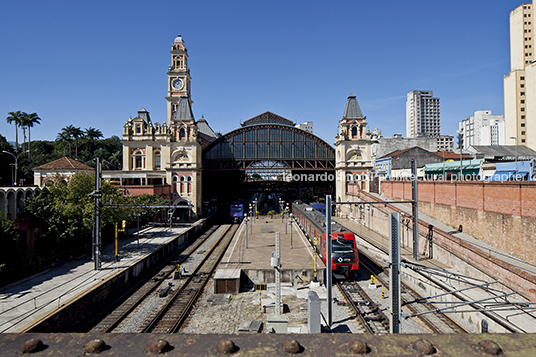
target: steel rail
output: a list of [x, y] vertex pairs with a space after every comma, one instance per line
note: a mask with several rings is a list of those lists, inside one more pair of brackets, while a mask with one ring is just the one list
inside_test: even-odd
[[[437, 325], [432, 322], [430, 318], [423, 316], [423, 313], [419, 313], [418, 309], [411, 305], [411, 303], [406, 299], [402, 298], [401, 301], [402, 306], [407, 308], [413, 312], [414, 316], [419, 318], [433, 333], [446, 333], [446, 331], [442, 331]], [[434, 316], [446, 324], [452, 331], [447, 332], [454, 332], [464, 333], [466, 330], [449, 317], [442, 313], [437, 311], [436, 310], [435, 306], [434, 309], [428, 309], [428, 312], [434, 312]], [[425, 300], [416, 291], [403, 282], [402, 281], [403, 294], [409, 294], [414, 297], [413, 301]], [[389, 285], [386, 281], [380, 274], [376, 274], [376, 278], [387, 290]], [[360, 263], [371, 272], [373, 271], [369, 264], [365, 260], [360, 260]], [[426, 303], [427, 307], [433, 306], [432, 304]], [[385, 273], [382, 269], [382, 274], [386, 274]]]
[[[185, 282], [180, 289], [177, 289], [170, 299], [161, 309], [153, 319], [143, 328], [142, 333], [147, 333], [153, 331], [157, 325], [163, 318], [179, 297], [187, 288], [194, 278], [198, 278], [196, 275], [201, 269], [205, 263], [211, 256], [212, 254], [221, 243], [228, 234], [231, 228], [237, 225], [228, 225], [218, 241], [207, 253], [197, 267], [188, 277]], [[178, 325], [176, 321], [173, 325], [174, 326]], [[204, 283], [203, 286], [198, 289], [202, 290]], [[180, 316], [184, 315], [182, 312]], [[194, 294], [197, 296], [199, 294]], [[191, 307], [191, 304], [188, 305]]]
[[336, 282], [337, 286], [344, 296], [346, 300], [350, 306], [356, 313], [356, 319], [358, 319], [360, 323], [364, 328], [366, 333], [373, 334], [375, 333], [366, 321], [363, 316], [359, 309], [345, 289], [344, 289], [340, 286], [339, 282]]
[[[355, 281], [342, 281], [337, 283], [337, 285], [344, 295], [347, 300], [352, 303], [351, 305], [355, 310], [359, 321], [365, 329], [367, 333], [389, 333], [389, 320], [372, 299]], [[363, 304], [359, 304], [361, 308], [353, 303], [354, 298], [350, 295], [358, 295], [363, 300]], [[350, 293], [350, 289], [356, 290]]]
[[[164, 272], [163, 276], [157, 281], [147, 280], [141, 288], [139, 284], [128, 291], [118, 300], [120, 300], [126, 296], [132, 296], [136, 301], [131, 301], [127, 300], [117, 308], [120, 309], [125, 304], [126, 309], [121, 312], [119, 316], [115, 317], [111, 323], [103, 319], [104, 324], [109, 326], [105, 327], [104, 332], [108, 333], [111, 332], [121, 324], [136, 308], [142, 304], [145, 299], [157, 289], [175, 270], [176, 264], [172, 264], [171, 268], [169, 263], [182, 254], [187, 254], [183, 258], [178, 261], [179, 264], [188, 259], [191, 253], [201, 246], [206, 240], [220, 225], [209, 228], [201, 237], [199, 237], [192, 244], [176, 252], [164, 262], [161, 266], [165, 265], [158, 273], [154, 274], [152, 279], [160, 274]], [[138, 296], [134, 295], [141, 290], [146, 286], [148, 287]], [[113, 311], [111, 315], [117, 310], [117, 309]], [[95, 326], [98, 328], [99, 325]]]

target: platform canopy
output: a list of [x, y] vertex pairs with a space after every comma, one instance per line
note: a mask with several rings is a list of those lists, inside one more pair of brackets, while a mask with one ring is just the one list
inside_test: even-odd
[[425, 165], [423, 170], [426, 175], [440, 175], [446, 173], [453, 175], [458, 175], [460, 172], [460, 167], [461, 167], [463, 175], [478, 175], [480, 172], [480, 167], [484, 159], [475, 159], [473, 160], [463, 160], [460, 166], [460, 162], [461, 161], [454, 161], [437, 163], [429, 164]]

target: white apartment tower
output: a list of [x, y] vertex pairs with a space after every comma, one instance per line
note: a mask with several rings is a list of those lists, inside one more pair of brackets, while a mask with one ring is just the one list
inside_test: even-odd
[[485, 146], [496, 145], [504, 145], [508, 142], [505, 141], [505, 128], [504, 117], [499, 114], [494, 114], [489, 110], [483, 110], [474, 112], [474, 115], [467, 118], [460, 122], [458, 131], [461, 135], [461, 145], [463, 149], [467, 149], [473, 145]]
[[535, 57], [534, 48], [534, 40], [533, 7], [532, 3], [524, 3], [510, 13], [510, 57], [511, 71], [504, 78], [504, 108], [506, 145], [526, 145], [536, 150], [536, 69], [533, 63]]
[[313, 132], [313, 122], [306, 122], [299, 124], [295, 125], [295, 127], [296, 127], [312, 134]]
[[406, 136], [410, 138], [419, 137], [436, 137], [440, 136], [440, 102], [439, 98], [433, 98], [433, 91], [420, 91], [416, 90], [409, 92], [408, 91], [406, 105]]

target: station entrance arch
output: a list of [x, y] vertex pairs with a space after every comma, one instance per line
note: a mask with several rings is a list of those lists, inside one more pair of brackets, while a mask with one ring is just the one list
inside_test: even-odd
[[298, 128], [289, 120], [270, 112], [266, 112], [242, 123], [241, 127], [222, 136], [203, 149], [203, 192], [204, 200], [214, 197], [223, 198], [244, 190], [253, 191], [265, 190], [282, 191], [293, 191], [314, 199], [314, 196], [321, 197], [326, 194], [333, 194], [335, 189], [335, 149], [323, 140], [313, 134]]

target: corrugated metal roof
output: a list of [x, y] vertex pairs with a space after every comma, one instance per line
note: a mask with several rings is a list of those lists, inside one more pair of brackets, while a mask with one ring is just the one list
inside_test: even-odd
[[526, 146], [522, 145], [494, 145], [490, 146], [470, 146], [469, 150], [483, 155], [487, 158], [512, 157], [516, 156], [531, 157], [536, 157], [536, 151]]
[[[443, 170], [447, 171], [458, 170], [460, 169], [460, 161], [455, 161], [453, 162], [445, 162], [429, 164], [425, 165], [424, 171], [439, 171]], [[475, 169], [479, 169], [481, 164], [485, 159], [475, 159], [473, 160], [462, 160], [462, 170]]]

